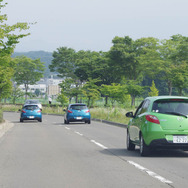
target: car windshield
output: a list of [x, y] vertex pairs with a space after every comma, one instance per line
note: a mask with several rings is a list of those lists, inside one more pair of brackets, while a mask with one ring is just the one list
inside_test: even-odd
[[188, 115], [188, 100], [184, 99], [166, 99], [164, 100], [158, 100], [153, 103], [152, 112], [163, 113], [178, 115]]
[[35, 110], [40, 108], [36, 105], [28, 105], [26, 106], [22, 109], [29, 110]]
[[85, 105], [71, 105], [70, 108], [74, 110], [80, 110], [87, 109], [87, 106]]

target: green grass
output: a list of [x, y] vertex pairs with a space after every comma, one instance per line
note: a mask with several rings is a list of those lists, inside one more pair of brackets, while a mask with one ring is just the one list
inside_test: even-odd
[[133, 111], [134, 110], [119, 108], [106, 108], [100, 107], [102, 108], [94, 108], [90, 109], [91, 114], [92, 118], [100, 119], [105, 120], [106, 120], [119, 123], [126, 124], [129, 122], [130, 118], [128, 118], [124, 115], [129, 111]]
[[4, 120], [3, 119], [3, 112], [0, 108], [0, 122], [1, 124]]
[[[134, 111], [134, 109], [126, 109], [115, 107], [117, 108], [108, 107], [110, 108], [101, 107], [97, 107], [95, 108], [91, 108], [90, 110], [92, 119], [93, 118], [104, 120], [106, 120], [119, 123], [126, 124], [127, 124], [130, 119], [125, 116], [125, 114], [129, 111]], [[47, 106], [43, 106], [42, 112], [46, 114], [64, 114], [63, 108], [58, 106], [53, 107]], [[18, 112], [22, 107], [22, 105], [2, 105], [2, 110], [5, 111], [11, 111]], [[0, 120], [1, 118], [1, 111], [0, 113]]]

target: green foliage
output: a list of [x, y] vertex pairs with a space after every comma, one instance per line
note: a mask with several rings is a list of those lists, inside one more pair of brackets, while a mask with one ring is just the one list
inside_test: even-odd
[[38, 51], [31, 51], [27, 52], [13, 52], [15, 53], [11, 56], [14, 58], [18, 56], [25, 56], [34, 60], [36, 59], [40, 59], [42, 63], [43, 61], [44, 63], [45, 69], [44, 73], [44, 77], [47, 78], [52, 74], [49, 69], [49, 65], [51, 64], [52, 58], [52, 52]]
[[23, 91], [19, 88], [17, 87], [19, 86], [14, 86], [12, 91], [11, 98], [13, 102], [14, 105], [16, 101], [19, 97], [20, 98], [24, 96], [24, 92], [21, 92]]
[[1, 108], [0, 111], [0, 122], [1, 124], [4, 120], [3, 119], [3, 112]]
[[82, 91], [83, 95], [88, 99], [87, 105], [90, 106], [92, 106], [97, 99], [99, 99], [100, 95], [100, 93], [98, 89], [98, 86], [95, 84], [100, 80], [96, 79], [92, 80], [93, 79], [89, 79], [88, 83], [87, 81], [86, 84], [83, 86]]
[[152, 86], [150, 88], [150, 92], [147, 94], [151, 97], [154, 96], [158, 96], [159, 91], [157, 89], [155, 86], [155, 82], [153, 80], [152, 82]]
[[44, 67], [43, 63], [38, 59], [34, 60], [31, 59], [24, 56], [19, 57], [15, 58], [16, 66], [15, 70], [14, 79], [17, 83], [19, 85], [24, 84], [25, 88], [26, 95], [27, 97], [28, 86], [29, 84], [32, 85], [36, 83], [38, 81], [43, 77]]
[[[124, 103], [128, 100], [130, 99], [129, 95], [127, 95], [127, 89], [123, 86], [119, 84], [113, 83], [110, 85], [102, 85], [100, 90], [103, 95], [110, 98], [112, 103], [112, 106], [114, 106], [115, 101], [119, 102], [120, 103]], [[106, 105], [108, 105], [107, 102], [106, 100]]]
[[76, 79], [75, 70], [75, 50], [71, 49], [73, 48], [62, 47], [60, 48], [58, 48], [56, 52], [55, 50], [53, 53], [53, 57], [51, 65], [49, 65], [50, 71], [53, 72], [58, 72], [60, 77], [69, 77], [75, 79]]
[[58, 95], [57, 100], [57, 101], [61, 103], [62, 106], [65, 106], [68, 102], [69, 101], [67, 97], [65, 95], [63, 91], [64, 90], [61, 90], [61, 94]]
[[133, 80], [128, 80], [126, 84], [126, 88], [128, 92], [129, 95], [130, 93], [132, 101], [131, 102], [131, 106], [135, 106], [135, 98], [139, 96], [141, 96], [142, 92], [143, 94], [143, 89], [144, 89], [141, 85], [137, 84], [139, 83]]
[[[6, 23], [7, 19], [7, 15], [6, 14], [2, 15], [0, 14], [0, 99], [3, 98], [9, 97], [11, 92], [12, 86], [12, 84], [10, 80], [14, 73], [14, 68], [10, 57], [13, 52], [16, 45], [19, 41], [20, 39], [29, 35], [29, 34], [30, 33], [26, 34], [21, 33], [24, 30], [30, 29], [27, 23], [17, 23], [11, 26]], [[4, 8], [5, 7], [7, 3], [3, 4], [3, 0], [0, 0], [0, 13], [1, 13], [2, 8]], [[19, 33], [19, 34], [16, 35], [15, 33]]]

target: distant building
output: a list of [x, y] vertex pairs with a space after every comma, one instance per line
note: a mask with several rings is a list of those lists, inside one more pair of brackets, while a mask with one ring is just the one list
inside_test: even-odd
[[47, 88], [47, 95], [49, 96], [53, 96], [54, 97], [58, 95], [61, 91], [61, 87], [60, 89], [59, 85], [48, 85]]
[[[42, 94], [46, 94], [46, 84], [39, 84], [35, 85], [28, 85], [28, 92], [35, 93], [36, 90], [38, 89], [41, 93]], [[19, 88], [23, 91], [25, 92], [25, 86], [24, 85], [20, 85]]]

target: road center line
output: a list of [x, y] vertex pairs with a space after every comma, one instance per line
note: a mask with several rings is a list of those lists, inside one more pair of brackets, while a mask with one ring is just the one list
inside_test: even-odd
[[82, 136], [84, 135], [78, 132], [76, 130], [75, 133], [81, 136]]
[[94, 140], [89, 140], [100, 147], [104, 149], [109, 149], [107, 147], [99, 143]]
[[168, 184], [172, 184], [173, 182], [169, 180], [168, 180], [165, 178], [159, 175], [154, 172], [153, 172], [138, 164], [132, 161], [127, 161], [128, 163], [134, 166], [138, 169], [144, 172], [145, 172], [150, 176], [157, 179], [162, 182]]

